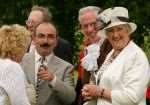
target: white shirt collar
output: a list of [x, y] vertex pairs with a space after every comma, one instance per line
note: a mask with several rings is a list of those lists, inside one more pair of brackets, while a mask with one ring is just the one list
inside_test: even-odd
[[[37, 51], [36, 49], [35, 52], [35, 61], [38, 62], [40, 61], [38, 60], [42, 57], [41, 56]], [[49, 55], [45, 57], [47, 63], [48, 62], [49, 62], [52, 57], [53, 53], [50, 53]]]

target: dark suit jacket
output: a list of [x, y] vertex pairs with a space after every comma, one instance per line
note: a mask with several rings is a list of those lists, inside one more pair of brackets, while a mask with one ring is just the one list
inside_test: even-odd
[[66, 40], [64, 40], [64, 39], [59, 37], [58, 39], [58, 43], [55, 49], [54, 50], [55, 55], [64, 60], [72, 64], [72, 55], [73, 51], [72, 53], [72, 47], [70, 43]]
[[[59, 58], [54, 55], [53, 55], [49, 62], [48, 63], [48, 69], [52, 71], [56, 76], [57, 77], [55, 86], [53, 88], [51, 85], [48, 81], [43, 81], [39, 86], [38, 104], [39, 105], [68, 105], [72, 103], [74, 101], [75, 97], [75, 91], [73, 85], [74, 87], [73, 74], [73, 66], [69, 63]], [[35, 88], [36, 87], [35, 78], [35, 54], [33, 53], [29, 53], [24, 56], [24, 57], [21, 64], [24, 71], [26, 75], [27, 79], [30, 83], [34, 84]]]

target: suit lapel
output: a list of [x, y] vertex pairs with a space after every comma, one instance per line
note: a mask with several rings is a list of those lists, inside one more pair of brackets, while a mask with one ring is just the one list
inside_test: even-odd
[[50, 71], [51, 69], [54, 74], [58, 69], [58, 66], [57, 66], [59, 62], [57, 61], [54, 54], [53, 54], [51, 58], [48, 63], [48, 67]]
[[28, 65], [29, 73], [28, 71], [29, 75], [28, 73], [31, 83], [33, 83], [35, 87], [36, 86], [35, 79], [35, 55], [33, 54], [31, 55], [30, 55], [28, 64], [29, 66]]

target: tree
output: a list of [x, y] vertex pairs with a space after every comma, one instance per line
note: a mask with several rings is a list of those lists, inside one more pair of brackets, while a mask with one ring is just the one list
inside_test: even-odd
[[[27, 14], [28, 14], [32, 6], [35, 5], [45, 6], [49, 8], [53, 15], [53, 19], [57, 26], [59, 31], [59, 35], [70, 41], [73, 45], [78, 45], [74, 36], [75, 31], [79, 32], [76, 29], [77, 26], [78, 28], [78, 10], [82, 7], [90, 5], [93, 5], [98, 6], [104, 9], [107, 8], [117, 6], [123, 6], [127, 8], [128, 8], [131, 20], [137, 24], [138, 26], [138, 28], [134, 35], [135, 42], [140, 45], [142, 45], [144, 42], [144, 36], [149, 37], [150, 37], [148, 33], [147, 34], [143, 34], [146, 30], [144, 29], [150, 29], [150, 20], [149, 22], [150, 16], [150, 12], [149, 14], [150, 8], [150, 1], [140, 0], [58, 0], [10, 0], [1, 0], [0, 3], [0, 11], [1, 15], [0, 20], [0, 25], [5, 24], [19, 23], [24, 25], [27, 18]], [[75, 49], [74, 48], [75, 54], [77, 50], [76, 48], [78, 47], [74, 47]]]

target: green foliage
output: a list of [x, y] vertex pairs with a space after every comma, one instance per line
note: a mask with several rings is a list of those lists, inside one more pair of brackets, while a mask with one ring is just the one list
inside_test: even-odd
[[76, 30], [74, 34], [74, 39], [75, 43], [73, 47], [74, 51], [73, 52], [74, 57], [73, 55], [73, 63], [75, 66], [76, 67], [77, 66], [77, 62], [79, 55], [79, 51], [80, 51], [82, 46], [81, 46], [83, 38], [83, 36], [80, 29], [79, 30], [79, 26], [78, 26], [74, 29]]
[[[149, 18], [150, 20], [150, 12], [149, 14], [150, 8], [150, 0], [144, 1], [146, 0], [58, 0], [60, 1], [54, 0], [5, 0], [0, 0], [0, 15], [1, 13], [0, 20], [0, 25], [5, 24], [19, 23], [24, 25], [27, 18], [27, 16], [32, 6], [35, 5], [45, 6], [49, 8], [53, 15], [53, 19], [57, 26], [59, 31], [59, 35], [64, 38], [70, 41], [71, 43], [74, 47], [74, 63], [76, 62], [75, 60], [77, 57], [79, 49], [79, 46], [81, 42], [83, 36], [82, 35], [78, 29], [78, 27], [79, 29], [77, 17], [78, 19], [78, 10], [82, 7], [90, 5], [93, 5], [98, 6], [104, 9], [107, 8], [117, 6], [123, 6], [129, 9], [130, 19], [138, 25], [138, 28], [136, 32], [134, 37], [135, 41], [138, 45], [143, 45], [144, 43], [144, 49], [145, 50], [149, 58], [149, 42], [150, 44], [149, 35], [150, 23]], [[146, 27], [144, 29], [143, 25], [144, 26]]]
[[[149, 31], [150, 27], [150, 20], [149, 22], [150, 16], [150, 12], [149, 14], [150, 8], [150, 1], [147, 1], [145, 2], [141, 0], [108, 0], [106, 1], [102, 0], [104, 1], [98, 0], [93, 0], [90, 5], [89, 2], [86, 2], [85, 1], [84, 6], [93, 5], [98, 6], [105, 9], [106, 8], [117, 6], [122, 6], [126, 7], [129, 11], [130, 21], [131, 19], [131, 21], [136, 23], [138, 27], [134, 35], [133, 36], [134, 41], [140, 46], [143, 48], [147, 55], [149, 60], [150, 60], [150, 29]], [[75, 44], [73, 45], [77, 45], [79, 44]], [[76, 38], [77, 38], [77, 37], [73, 37]], [[78, 31], [77, 29], [76, 31]], [[79, 37], [81, 36], [77, 36]], [[77, 41], [76, 43], [78, 43]], [[76, 51], [78, 51], [77, 49]], [[146, 27], [143, 27], [144, 26]]]
[[143, 34], [144, 37], [144, 41], [143, 48], [147, 56], [149, 61], [150, 61], [150, 29], [145, 27], [144, 28], [145, 30]]

